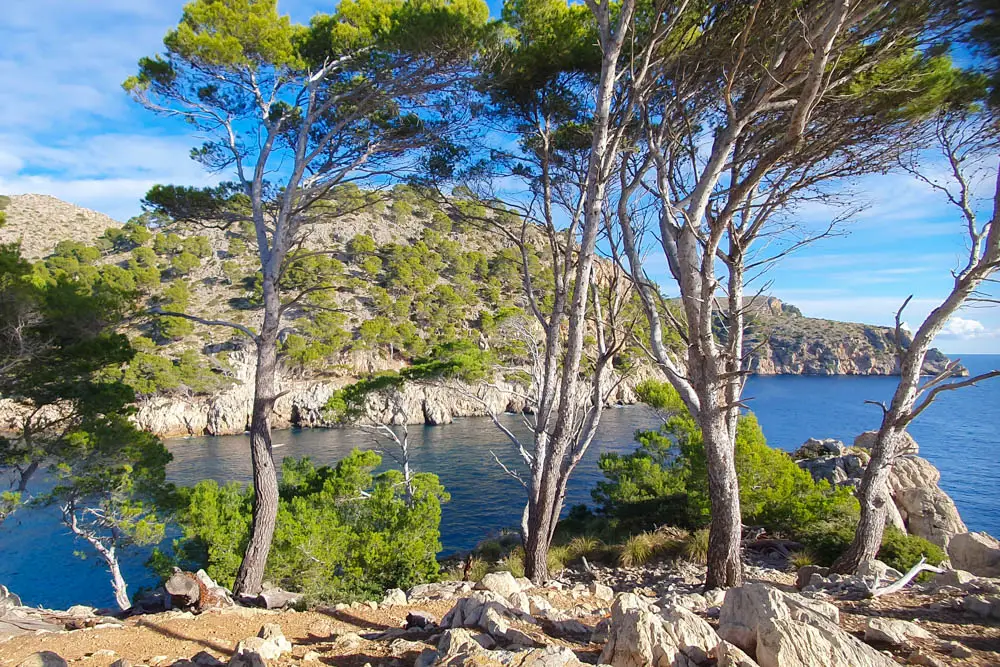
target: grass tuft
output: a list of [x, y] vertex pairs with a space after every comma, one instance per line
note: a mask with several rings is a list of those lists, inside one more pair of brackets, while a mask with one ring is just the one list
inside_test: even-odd
[[709, 529], [703, 528], [690, 534], [684, 543], [682, 552], [684, 557], [689, 561], [700, 564], [706, 564], [708, 559], [709, 543]]

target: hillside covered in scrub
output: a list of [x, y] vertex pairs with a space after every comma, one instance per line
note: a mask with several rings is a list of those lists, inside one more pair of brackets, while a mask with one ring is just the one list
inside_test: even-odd
[[[354, 186], [343, 186], [332, 193], [286, 279], [288, 290], [308, 283], [313, 306], [308, 311], [291, 306], [280, 338], [286, 391], [276, 407], [277, 425], [324, 425], [323, 406], [334, 390], [368, 373], [400, 368], [442, 342], [462, 339], [510, 356], [512, 363], [525, 362], [502, 324], [520, 317], [520, 251], [497, 233], [461, 221], [482, 215], [474, 203], [459, 200], [443, 205], [404, 185], [385, 193], [363, 192]], [[255, 327], [258, 323], [260, 294], [254, 234], [248, 227], [220, 228], [176, 225], [145, 213], [122, 226], [106, 216], [40, 195], [12, 196], [6, 206], [7, 222], [0, 230], [0, 243], [20, 242], [40, 273], [62, 272], [84, 282], [98, 274], [125, 288], [139, 291], [146, 308]], [[137, 317], [132, 340], [138, 352], [124, 378], [140, 396], [139, 424], [161, 435], [238, 433], [246, 429], [254, 361], [239, 333], [230, 328], [204, 325], [178, 316]], [[771, 298], [750, 321], [751, 369], [762, 374], [891, 374], [896, 371], [890, 329], [806, 318], [793, 307]], [[437, 388], [407, 387], [403, 410], [410, 423], [445, 423], [457, 416], [483, 414], [483, 407]], [[650, 373], [639, 346], [622, 351], [616, 369], [637, 371], [638, 380]], [[544, 300], [550, 276], [540, 271], [545, 246], [539, 242], [534, 257], [537, 293]], [[496, 410], [518, 410], [517, 393], [500, 388], [490, 398]], [[623, 383], [612, 401], [635, 402], [628, 383]], [[12, 424], [17, 416], [0, 409], [0, 426]], [[641, 338], [646, 320], [636, 316], [634, 330]], [[948, 360], [938, 353], [930, 363], [941, 364]]]

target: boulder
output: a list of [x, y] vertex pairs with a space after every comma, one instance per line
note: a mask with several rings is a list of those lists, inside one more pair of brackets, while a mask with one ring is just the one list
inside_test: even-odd
[[759, 583], [753, 583], [728, 590], [720, 613], [719, 634], [723, 639], [735, 645], [751, 655], [755, 653], [761, 625], [773, 619], [790, 619], [806, 623], [838, 625], [839, 621], [839, 612], [836, 606], [828, 603], [782, 592], [774, 587]]
[[608, 586], [594, 581], [589, 587], [589, 591], [591, 595], [601, 601], [610, 602], [614, 599], [614, 591]]
[[869, 619], [865, 628], [864, 641], [872, 643], [882, 643], [897, 646], [907, 645], [911, 639], [926, 639], [930, 640], [937, 639], [934, 635], [912, 622], [894, 619], [874, 617]]
[[721, 641], [716, 649], [716, 667], [759, 667], [757, 663], [744, 652], [736, 646], [725, 641]]
[[935, 484], [927, 487], [906, 489], [898, 492], [895, 497], [895, 503], [906, 524], [908, 533], [924, 538], [947, 550], [949, 542], [955, 535], [967, 532], [966, 527], [953, 500]]
[[876, 559], [871, 559], [860, 563], [855, 574], [859, 577], [878, 580], [883, 584], [900, 579], [903, 575], [899, 571]]
[[0, 584], [0, 611], [10, 608], [21, 607], [22, 603], [21, 599], [4, 586]]
[[810, 438], [791, 454], [793, 459], [801, 459], [816, 458], [829, 455], [838, 456], [843, 455], [847, 449], [842, 441], [830, 438], [826, 439], [822, 439]]
[[387, 592], [382, 602], [382, 606], [405, 606], [407, 603], [407, 597], [405, 592], [398, 588], [394, 588], [387, 591]]
[[248, 653], [253, 653], [266, 660], [276, 659], [285, 653], [290, 653], [293, 647], [290, 641], [285, 638], [279, 625], [275, 624], [264, 624], [256, 637], [248, 638], [238, 643], [235, 654]]
[[966, 571], [958, 569], [949, 569], [935, 576], [933, 582], [935, 586], [940, 587], [947, 586], [960, 587], [975, 580], [975, 576]]
[[803, 469], [809, 472], [815, 481], [825, 480], [833, 485], [842, 484], [851, 479], [860, 479], [864, 470], [860, 456], [853, 454], [847, 454], [838, 456], [827, 456], [798, 460], [797, 464]]
[[421, 628], [432, 628], [436, 626], [436, 620], [434, 616], [426, 612], [416, 611], [408, 612], [406, 619], [406, 629]]
[[949, 543], [947, 551], [953, 567], [957, 569], [965, 570], [977, 576], [984, 577], [1000, 577], [1000, 543], [996, 539], [984, 532], [966, 532], [953, 536]]
[[228, 667], [267, 667], [267, 662], [260, 654], [246, 648], [245, 650], [236, 652], [227, 663]]
[[829, 574], [830, 568], [814, 565], [806, 565], [799, 569], [797, 574], [795, 587], [800, 591], [810, 584], [811, 579], [814, 574], [818, 574], [822, 577], [825, 577]]
[[51, 651], [40, 651], [32, 654], [19, 663], [17, 667], [68, 667], [67, 661], [57, 654]]
[[634, 593], [624, 593], [616, 596], [612, 609], [608, 640], [601, 654], [600, 662], [615, 667], [636, 667], [652, 665], [659, 667], [688, 667], [704, 662], [714, 651], [720, 639], [708, 623], [694, 614], [680, 607], [665, 610], [662, 615], [654, 613], [651, 607]]
[[831, 622], [823, 620], [815, 624], [789, 618], [768, 618], [759, 625], [756, 649], [756, 659], [760, 667], [895, 667], [897, 663], [887, 656], [863, 643]]
[[469, 628], [476, 627], [486, 630], [485, 623], [486, 612], [492, 609], [503, 615], [509, 613], [509, 608], [506, 600], [499, 595], [490, 591], [477, 591], [468, 597], [459, 599], [453, 608], [445, 615], [440, 624], [442, 628]]
[[484, 590], [496, 593], [507, 599], [512, 594], [521, 593], [521, 586], [509, 571], [498, 572], [490, 573], [484, 576], [481, 581], [476, 584], [475, 590]]

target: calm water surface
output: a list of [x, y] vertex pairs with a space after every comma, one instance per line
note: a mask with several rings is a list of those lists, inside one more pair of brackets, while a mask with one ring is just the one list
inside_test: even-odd
[[[517, 525], [523, 505], [523, 489], [492, 461], [491, 451], [512, 464], [516, 460], [511, 446], [487, 418], [465, 418], [446, 426], [411, 427], [414, 469], [437, 473], [452, 497], [442, 510], [442, 541], [445, 552], [469, 548], [493, 530]], [[1000, 459], [1000, 380], [958, 392], [946, 393], [910, 427], [924, 455], [942, 471], [942, 487], [952, 495], [970, 529], [1000, 534], [1000, 484], [996, 472]], [[895, 378], [778, 376], [751, 378], [746, 393], [771, 445], [792, 450], [809, 437], [835, 437], [849, 443], [858, 433], [879, 426], [879, 408], [864, 404], [864, 400], [887, 400], [896, 386]], [[54, 512], [35, 511], [17, 516], [0, 529], [0, 582], [21, 595], [26, 604], [62, 607], [85, 601], [95, 605], [112, 605], [113, 599], [104, 569], [91, 557], [84, 561], [73, 555], [74, 550], [85, 551], [59, 523]], [[167, 443], [175, 458], [167, 471], [172, 482], [189, 485], [202, 479], [249, 481], [251, 473], [245, 435], [172, 440]], [[596, 440], [571, 481], [566, 505], [590, 502], [589, 491], [601, 477], [595, 463], [601, 451], [632, 451], [634, 430], [655, 426], [659, 422], [645, 407], [627, 407], [606, 411]], [[354, 430], [283, 430], [275, 433], [276, 458], [308, 456], [320, 465], [335, 462], [356, 447], [373, 448], [372, 439]], [[139, 554], [124, 564], [131, 591], [152, 583]], [[1000, 366], [1000, 355], [976, 355], [963, 360], [973, 374]], [[508, 416], [510, 426], [520, 427], [519, 418]]]

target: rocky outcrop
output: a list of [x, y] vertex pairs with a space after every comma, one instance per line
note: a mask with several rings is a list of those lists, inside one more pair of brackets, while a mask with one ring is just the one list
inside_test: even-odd
[[[228, 388], [211, 397], [157, 397], [140, 403], [135, 419], [140, 427], [162, 436], [226, 435], [244, 433], [249, 427], [253, 397], [253, 376], [254, 360], [249, 351], [241, 350], [229, 354], [228, 361], [234, 381]], [[429, 424], [433, 425], [450, 423], [457, 417], [484, 416], [490, 413], [521, 412], [526, 408], [522, 387], [500, 379], [484, 390], [457, 382], [438, 385], [407, 384], [401, 389], [398, 404], [402, 406], [402, 417], [390, 413], [373, 399], [369, 407], [371, 419], [384, 423]], [[284, 392], [276, 402], [272, 416], [272, 428], [305, 427], [327, 427], [332, 425], [324, 415], [325, 404], [335, 391], [354, 381], [353, 376], [332, 380], [302, 380], [284, 376], [279, 379], [279, 390]], [[633, 404], [638, 401], [632, 389], [643, 377], [631, 377], [618, 385], [608, 398], [608, 405]], [[4, 423], [4, 412], [0, 407], [0, 428]], [[16, 416], [11, 416], [7, 421], [16, 422]]]
[[633, 593], [624, 593], [617, 596], [612, 607], [608, 640], [601, 654], [600, 662], [615, 667], [642, 667], [648, 665], [675, 667], [693, 667], [707, 661], [718, 645], [720, 640], [713, 628], [703, 619], [682, 607], [673, 607], [659, 611]]
[[720, 615], [719, 636], [755, 658], [760, 667], [889, 667], [896, 664], [892, 659], [861, 642], [839, 627], [839, 612], [834, 605], [783, 592], [771, 586], [755, 583], [728, 590]]
[[[814, 375], [899, 375], [899, 368], [895, 352], [895, 331], [890, 328], [804, 317], [798, 309], [775, 298], [761, 300], [749, 322], [745, 348], [750, 357], [750, 370], [761, 375], [791, 374]], [[945, 369], [950, 360], [935, 348], [928, 353], [923, 369], [924, 374], [936, 374]], [[907, 338], [903, 346], [910, 344]]]
[[948, 553], [953, 567], [959, 570], [964, 570], [981, 577], [1000, 577], [1000, 541], [983, 532], [977, 533], [966, 532], [953, 537], [948, 546]]
[[[903, 454], [897, 457], [890, 475], [890, 495], [893, 501], [886, 522], [908, 533], [927, 539], [946, 550], [952, 537], [968, 531], [953, 500], [939, 487], [940, 473], [933, 464], [917, 455], [919, 447], [909, 434], [905, 434], [905, 440], [902, 449]], [[858, 487], [870, 458], [868, 450], [874, 443], [876, 432], [870, 431], [857, 436], [853, 447], [848, 448], [840, 441], [829, 439], [824, 440], [810, 439], [791, 454], [799, 466], [808, 471], [815, 480], [825, 480], [835, 485]]]

